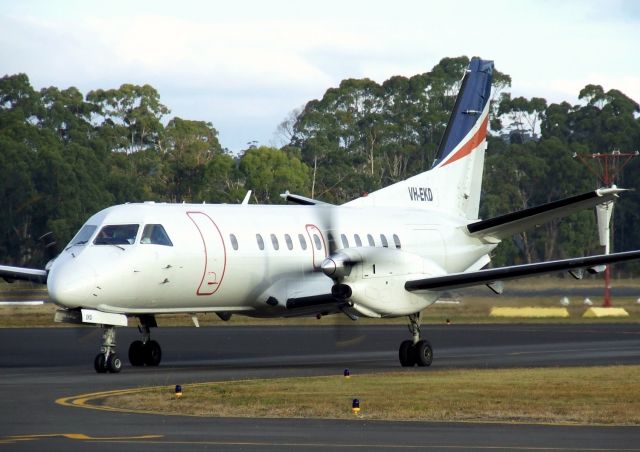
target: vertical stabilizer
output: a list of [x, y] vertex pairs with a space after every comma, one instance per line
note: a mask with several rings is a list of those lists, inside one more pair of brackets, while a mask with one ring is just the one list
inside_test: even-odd
[[432, 169], [345, 204], [354, 206], [367, 205], [382, 206], [386, 205], [413, 208], [427, 208], [445, 210], [468, 219], [476, 219], [478, 214], [489, 114], [491, 86], [493, 71], [493, 62], [473, 57], [465, 74], [447, 127], [438, 149]]

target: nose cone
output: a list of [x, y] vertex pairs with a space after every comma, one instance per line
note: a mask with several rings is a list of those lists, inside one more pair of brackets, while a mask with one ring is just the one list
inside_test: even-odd
[[63, 262], [56, 262], [57, 265], [53, 265], [50, 271], [47, 282], [48, 291], [50, 299], [59, 306], [70, 308], [83, 307], [91, 306], [95, 297], [92, 293], [96, 291], [96, 277], [94, 269], [88, 265], [80, 263], [78, 259], [74, 259]]

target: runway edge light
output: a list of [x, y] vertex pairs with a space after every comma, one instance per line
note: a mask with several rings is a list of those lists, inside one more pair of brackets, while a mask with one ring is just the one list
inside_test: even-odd
[[180, 385], [176, 385], [175, 388], [175, 396], [176, 398], [180, 398], [182, 395], [182, 386]]
[[343, 372], [344, 377], [346, 378], [350, 378], [350, 372], [348, 368], [345, 368]]
[[352, 413], [357, 415], [360, 411], [360, 404], [359, 399], [355, 398], [352, 401]]

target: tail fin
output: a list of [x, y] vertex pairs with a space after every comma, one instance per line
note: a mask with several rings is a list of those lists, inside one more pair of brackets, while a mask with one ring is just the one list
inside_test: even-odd
[[489, 113], [491, 87], [494, 62], [473, 58], [462, 81], [461, 88], [444, 135], [439, 147], [432, 169], [345, 204], [349, 206], [362, 206], [367, 205], [438, 209], [446, 210], [469, 219], [478, 219], [479, 205]]

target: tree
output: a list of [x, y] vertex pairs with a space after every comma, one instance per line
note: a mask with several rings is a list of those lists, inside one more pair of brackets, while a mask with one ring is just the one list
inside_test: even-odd
[[240, 159], [239, 168], [245, 179], [245, 188], [253, 190], [253, 194], [258, 203], [280, 203], [284, 202], [279, 195], [287, 190], [305, 195], [309, 194], [306, 189], [309, 185], [309, 168], [297, 156], [287, 155], [284, 151], [269, 147], [261, 146], [246, 151]]
[[98, 114], [102, 117], [108, 128], [115, 128], [117, 135], [128, 137], [127, 141], [116, 142], [114, 150], [133, 152], [140, 150], [146, 147], [152, 147], [157, 143], [163, 128], [161, 118], [170, 112], [168, 108], [160, 102], [160, 96], [156, 89], [146, 84], [142, 86], [129, 84], [122, 84], [119, 89], [99, 90], [90, 91], [87, 95], [87, 100], [96, 106]]

